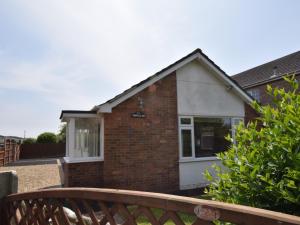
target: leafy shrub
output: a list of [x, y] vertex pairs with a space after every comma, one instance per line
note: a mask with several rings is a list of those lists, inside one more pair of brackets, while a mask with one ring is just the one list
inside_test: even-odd
[[55, 134], [50, 132], [45, 132], [41, 134], [37, 137], [37, 141], [35, 142], [40, 143], [57, 143], [57, 138]]
[[61, 143], [65, 143], [66, 141], [66, 123], [62, 124], [61, 124], [59, 132], [57, 135], [57, 142]]
[[36, 139], [34, 138], [28, 138], [24, 139], [22, 143], [25, 144], [32, 144], [36, 143]]
[[210, 187], [205, 193], [213, 199], [231, 203], [241, 204], [294, 214], [300, 214], [300, 96], [298, 93], [298, 83], [293, 76], [292, 78], [284, 77], [291, 87], [289, 91], [268, 86], [267, 91], [274, 101], [271, 105], [261, 106], [255, 102], [253, 106], [256, 111], [260, 113], [259, 124], [257, 121], [251, 122], [246, 126], [242, 123], [237, 127], [236, 138], [236, 144], [231, 137], [226, 138], [231, 141], [231, 146], [229, 150], [223, 153], [217, 154], [221, 161], [228, 169], [224, 170], [217, 166], [213, 166], [218, 174], [215, 180], [207, 170], [205, 173], [207, 179], [211, 181]]

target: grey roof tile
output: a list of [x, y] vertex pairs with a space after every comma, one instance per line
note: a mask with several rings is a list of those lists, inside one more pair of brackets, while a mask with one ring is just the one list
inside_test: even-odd
[[299, 73], [300, 71], [300, 51], [297, 51], [297, 52], [290, 54], [272, 61], [253, 68], [237, 74], [232, 76], [231, 78], [238, 82], [240, 86], [245, 87], [258, 83], [270, 80], [272, 79], [271, 77], [274, 73], [274, 67], [278, 68], [277, 69], [277, 76], [282, 76], [286, 74], [295, 73]]

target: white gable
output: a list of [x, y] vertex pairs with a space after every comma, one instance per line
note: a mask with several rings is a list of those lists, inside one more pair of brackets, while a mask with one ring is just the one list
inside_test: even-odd
[[177, 90], [178, 112], [179, 115], [192, 115], [215, 116], [229, 116], [244, 117], [244, 102], [234, 91], [232, 87], [221, 80], [219, 75], [201, 62], [197, 60], [193, 60], [193, 61], [176, 70], [177, 82]]

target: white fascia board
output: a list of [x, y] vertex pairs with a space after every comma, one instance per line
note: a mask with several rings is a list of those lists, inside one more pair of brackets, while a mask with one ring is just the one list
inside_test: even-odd
[[215, 72], [228, 84], [232, 86], [234, 90], [245, 102], [249, 103], [253, 102], [253, 99], [246, 94], [244, 90], [243, 90], [238, 86], [229, 78], [219, 70], [210, 62], [204, 57], [203, 56], [199, 54], [199, 59], [207, 65]]
[[81, 113], [83, 114], [77, 113], [64, 113], [61, 119], [62, 122], [66, 122], [68, 120], [66, 119], [73, 118], [96, 118], [99, 116], [96, 114], [91, 114]]
[[149, 86], [153, 84], [166, 76], [180, 68], [186, 64], [199, 57], [200, 54], [198, 53], [193, 55], [192, 55], [184, 60], [175, 65], [161, 73], [161, 74], [153, 78], [147, 82], [139, 86], [131, 91], [130, 92], [111, 103], [106, 103], [98, 107], [99, 108], [98, 112], [107, 113], [111, 113], [113, 107], [114, 107], [143, 90]]

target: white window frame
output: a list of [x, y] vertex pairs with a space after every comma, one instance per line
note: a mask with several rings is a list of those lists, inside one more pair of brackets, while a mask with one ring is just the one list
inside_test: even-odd
[[[195, 158], [194, 143], [194, 133], [192, 128], [188, 127], [182, 127], [179, 129], [180, 133], [180, 157], [184, 159], [191, 159]], [[191, 132], [191, 139], [192, 155], [189, 157], [184, 157], [183, 154], [182, 143], [183, 145], [182, 140], [182, 130], [190, 130]]]
[[[72, 157], [69, 155], [71, 150], [69, 148], [69, 142], [66, 151], [66, 157], [63, 158], [65, 162], [70, 163], [89, 162], [104, 161], [104, 118], [102, 115], [99, 119], [98, 117], [100, 124], [100, 141], [99, 152], [100, 156], [82, 157]], [[75, 148], [75, 137], [74, 135], [74, 139], [70, 140], [73, 142]], [[74, 130], [75, 132], [75, 128], [74, 126]], [[66, 132], [69, 133], [69, 131]], [[75, 119], [74, 117], [73, 119]], [[68, 141], [70, 141], [69, 139]]]
[[[199, 161], [214, 160], [218, 158], [215, 156], [199, 157], [195, 157], [195, 146], [194, 123], [194, 119], [195, 117], [206, 118], [230, 118], [231, 120], [231, 127], [230, 129], [232, 138], [235, 144], [235, 134], [236, 130], [234, 127], [235, 123], [234, 125], [235, 120], [244, 121], [244, 117], [224, 116], [206, 116], [194, 115], [192, 116], [179, 116], [178, 118], [179, 144], [179, 153], [180, 157], [179, 158], [181, 162], [190, 161]], [[181, 131], [183, 130], [191, 130], [191, 135], [192, 135], [191, 139], [192, 143], [192, 156], [190, 157], [183, 157], [182, 140], [182, 135]], [[181, 119], [183, 118], [188, 118], [191, 120], [191, 124], [181, 124]]]
[[[193, 159], [195, 158], [195, 154], [194, 137], [194, 122], [193, 117], [189, 116], [180, 116], [179, 119], [179, 140], [180, 150], [179, 155], [180, 153], [180, 159]], [[182, 130], [191, 130], [191, 136], [192, 156], [188, 157], [183, 157], [182, 140]], [[191, 124], [181, 124], [181, 119], [183, 118], [187, 118], [191, 120]]]

